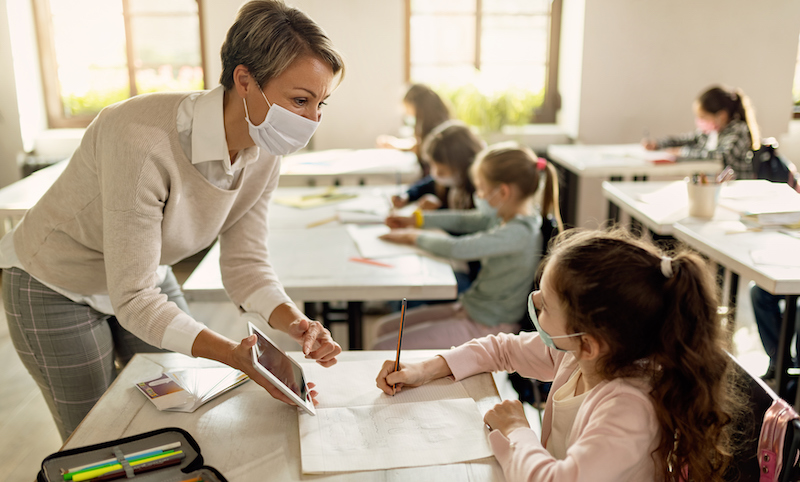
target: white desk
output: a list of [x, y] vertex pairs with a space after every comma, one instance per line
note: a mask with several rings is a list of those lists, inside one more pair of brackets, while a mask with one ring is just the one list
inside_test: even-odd
[[[309, 228], [305, 227], [310, 223], [331, 218], [343, 203], [332, 204], [312, 209], [299, 209], [285, 206], [272, 202], [269, 212], [270, 231], [268, 241], [271, 262], [288, 295], [296, 301], [346, 301], [358, 308], [357, 302], [377, 300], [455, 299], [457, 292], [456, 281], [451, 265], [443, 259], [418, 254], [401, 256], [385, 260], [391, 268], [349, 261], [350, 257], [361, 257], [344, 224], [335, 221]], [[227, 301], [219, 267], [219, 246], [215, 244], [182, 286], [187, 301]], [[378, 187], [340, 187], [341, 192], [356, 193], [376, 203], [388, 203], [385, 192]], [[350, 347], [361, 347], [361, 327], [359, 312], [350, 310]], [[321, 191], [321, 188], [278, 188], [272, 197], [297, 196]]]
[[[63, 450], [121, 438], [165, 427], [179, 427], [189, 432], [199, 444], [206, 464], [215, 467], [231, 482], [294, 481], [307, 480], [361, 482], [380, 480], [389, 481], [438, 481], [463, 480], [500, 482], [504, 480], [502, 470], [494, 457], [467, 463], [366, 472], [354, 472], [331, 475], [304, 476], [301, 472], [300, 445], [297, 409], [275, 400], [260, 386], [250, 381], [206, 404], [193, 413], [160, 412], [134, 388], [134, 383], [159, 374], [166, 369], [210, 363], [201, 359], [193, 359], [177, 354], [138, 354], [133, 358], [63, 446]], [[490, 374], [482, 374], [462, 381], [468, 393], [476, 402], [483, 414], [501, 400]], [[338, 358], [341, 362], [374, 359], [393, 359], [394, 352], [344, 352]], [[404, 359], [426, 358], [438, 352], [429, 350], [420, 351], [403, 351]], [[298, 352], [290, 353], [301, 363], [308, 363]], [[347, 380], [342, 380], [342, 389], [347, 390]]]
[[[688, 200], [685, 188], [681, 189], [674, 189], [677, 195], [666, 202], [646, 202], [649, 195], [672, 186], [682, 187], [684, 181], [616, 182], [602, 181], [603, 196], [618, 207], [621, 211], [636, 220], [655, 233], [662, 236], [672, 235], [673, 224], [688, 216]], [[652, 201], [658, 201], [651, 196]]]
[[654, 177], [662, 180], [682, 178], [697, 172], [718, 172], [722, 167], [721, 161], [701, 160], [689, 160], [665, 163], [653, 162], [661, 158], [668, 158], [670, 154], [646, 150], [638, 144], [627, 144], [623, 145], [552, 145], [548, 147], [547, 154], [548, 158], [562, 167], [567, 175], [566, 183], [567, 199], [566, 220], [576, 226], [583, 227], [595, 227], [603, 225], [609, 218], [607, 203], [602, 203], [602, 180], [642, 180], [649, 177]]
[[414, 182], [420, 178], [421, 172], [416, 156], [412, 153], [390, 149], [332, 149], [291, 155], [282, 159], [280, 186], [291, 187], [326, 185], [374, 185], [405, 184]]
[[[760, 232], [746, 231], [746, 227], [738, 219], [738, 214], [720, 207], [711, 221], [687, 218], [675, 224], [673, 236], [736, 274], [752, 280], [765, 290], [775, 295], [785, 295], [786, 303], [779, 341], [776, 365], [776, 381], [779, 395], [786, 398], [788, 378], [789, 345], [795, 330], [796, 302], [800, 289], [800, 267], [773, 264], [755, 264], [751, 254], [754, 250], [769, 250], [787, 260], [800, 258], [800, 240], [774, 230], [765, 230]], [[800, 395], [795, 402], [796, 407], [800, 406]]]
[[[279, 185], [284, 186], [343, 185], [394, 185], [412, 183], [420, 177], [419, 165], [414, 154], [390, 149], [335, 149], [286, 156], [282, 161]], [[67, 166], [67, 159], [35, 172], [29, 176], [0, 189], [0, 216], [9, 220], [21, 216], [40, 199]]]
[[6, 232], [13, 226], [13, 219], [23, 216], [40, 198], [51, 186], [67, 166], [67, 161], [63, 160], [33, 173], [31, 175], [0, 189], [0, 215], [4, 220]]
[[[725, 268], [727, 273], [736, 274], [725, 281], [730, 289], [722, 291], [729, 296], [728, 303], [735, 305], [737, 277], [742, 276], [751, 280], [770, 293], [788, 297], [779, 345], [785, 358], [777, 360], [779, 367], [784, 367], [794, 327], [794, 313], [797, 296], [800, 292], [800, 268], [795, 267], [755, 264], [750, 253], [754, 250], [774, 249], [777, 253], [785, 253], [786, 259], [800, 257], [800, 240], [790, 237], [775, 230], [747, 231], [747, 227], [739, 221], [739, 212], [727, 207], [749, 203], [756, 203], [786, 195], [787, 188], [784, 184], [758, 180], [731, 181], [723, 189], [720, 196], [720, 203], [711, 221], [688, 217], [688, 202], [684, 181], [664, 182], [603, 182], [603, 195], [629, 215], [657, 234], [667, 236], [673, 236]], [[778, 369], [781, 374], [778, 381], [780, 395], [786, 397], [784, 370]], [[740, 193], [746, 193], [749, 197], [742, 199]], [[800, 406], [799, 397], [796, 405]]]

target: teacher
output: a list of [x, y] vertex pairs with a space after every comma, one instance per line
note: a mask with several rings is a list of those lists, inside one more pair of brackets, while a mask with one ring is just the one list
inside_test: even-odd
[[191, 317], [179, 286], [169, 266], [204, 249], [219, 238], [222, 281], [231, 300], [244, 311], [260, 314], [272, 327], [288, 333], [301, 344], [304, 354], [326, 367], [334, 364], [341, 348], [319, 322], [308, 319], [287, 296], [269, 261], [267, 246], [267, 215], [269, 200], [279, 181], [280, 157], [305, 147], [320, 122], [322, 105], [344, 74], [343, 60], [321, 28], [300, 11], [278, 1], [254, 0], [242, 6], [223, 44], [221, 86], [207, 92], [146, 94], [106, 107], [89, 126], [61, 176], [15, 228], [0, 241], [3, 298], [11, 337], [17, 352], [44, 395], [63, 440], [67, 438], [115, 378], [115, 358], [124, 365], [136, 352], [166, 350], [216, 360], [242, 371], [277, 398], [292, 403], [253, 369], [249, 352], [256, 336], [235, 342], [211, 330]]

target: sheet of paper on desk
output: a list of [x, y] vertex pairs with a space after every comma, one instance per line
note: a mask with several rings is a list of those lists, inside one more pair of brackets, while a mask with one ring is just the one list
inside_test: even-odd
[[[315, 363], [303, 364], [304, 371], [309, 381], [316, 385], [315, 390], [320, 394], [317, 398], [319, 403], [318, 408], [326, 408], [345, 407], [363, 405], [380, 405], [387, 404], [465, 398], [470, 397], [461, 383], [454, 382], [448, 379], [441, 379], [411, 390], [404, 390], [393, 397], [386, 396], [375, 384], [375, 379], [381, 368], [383, 361], [379, 360], [366, 360], [358, 362], [340, 362], [329, 368], [324, 368]], [[344, 379], [354, 381], [343, 390], [339, 384], [330, 381], [335, 379], [340, 380]]]
[[381, 235], [390, 232], [390, 227], [383, 225], [347, 225], [347, 231], [355, 243], [362, 257], [367, 258], [381, 258], [399, 256], [413, 254], [420, 254], [420, 250], [412, 246], [393, 243], [379, 239], [377, 238]]
[[[375, 385], [374, 380], [383, 362], [379, 360], [361, 362], [342, 362], [328, 369], [309, 364], [303, 364], [310, 382], [316, 383], [319, 403], [316, 416], [300, 415], [299, 422], [303, 473], [326, 473], [388, 469], [393, 468], [457, 463], [491, 456], [482, 417], [475, 402], [460, 383], [444, 379], [412, 389], [407, 389], [392, 397], [385, 395]], [[347, 385], [326, 382], [332, 378], [351, 380]], [[343, 376], [330, 377], [328, 370], [340, 370]]]
[[788, 251], [788, 252], [796, 254], [793, 256], [787, 256], [787, 251], [770, 249], [760, 249], [756, 250], [752, 250], [750, 253], [751, 258], [756, 265], [762, 265], [777, 266], [789, 268], [795, 268], [800, 267], [800, 256], [797, 256], [798, 250]]
[[341, 203], [337, 208], [337, 214], [338, 218], [341, 223], [364, 224], [383, 224], [390, 211], [390, 203], [389, 196], [380, 191], [372, 193], [364, 194], [355, 199]]
[[641, 194], [638, 197], [640, 201], [650, 204], [661, 205], [673, 205], [680, 204], [684, 205], [688, 203], [688, 199], [686, 183], [682, 181], [676, 181], [678, 182], [671, 183], [653, 192]]
[[741, 214], [758, 215], [764, 214], [800, 212], [800, 195], [785, 183], [770, 183], [766, 181], [747, 181], [747, 183], [733, 183], [722, 190], [718, 204]]

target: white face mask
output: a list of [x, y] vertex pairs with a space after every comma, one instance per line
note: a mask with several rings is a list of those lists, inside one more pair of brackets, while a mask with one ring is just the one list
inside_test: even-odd
[[489, 217], [493, 218], [497, 216], [499, 207], [493, 206], [490, 204], [490, 200], [494, 198], [499, 191], [495, 190], [488, 198], [483, 198], [479, 197], [476, 192], [473, 195], [473, 202], [477, 210], [482, 214]]
[[270, 104], [263, 91], [261, 91], [262, 95], [270, 108], [265, 119], [260, 125], [256, 126], [250, 121], [246, 102], [243, 98], [245, 113], [245, 118], [248, 124], [249, 135], [256, 145], [274, 155], [285, 155], [293, 153], [306, 146], [318, 127], [320, 123], [294, 113], [276, 104]]

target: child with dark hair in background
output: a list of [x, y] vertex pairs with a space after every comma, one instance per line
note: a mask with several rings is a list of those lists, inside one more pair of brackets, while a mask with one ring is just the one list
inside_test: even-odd
[[517, 372], [523, 376], [554, 382], [544, 411], [541, 440], [531, 428], [519, 400], [505, 400], [486, 413], [490, 445], [508, 480], [622, 482], [691, 480], [709, 482], [728, 480], [736, 438], [735, 425], [745, 414], [745, 401], [738, 393], [733, 361], [725, 351], [726, 339], [717, 315], [716, 282], [700, 255], [686, 252], [667, 257], [651, 243], [633, 239], [623, 232], [568, 231], [557, 238], [547, 259], [541, 265], [540, 289], [522, 298], [538, 331], [486, 336], [419, 363], [402, 363], [395, 373], [393, 360], [385, 362], [376, 380], [379, 388], [389, 395], [448, 375], [460, 380], [479, 373], [498, 371]]
[[473, 196], [475, 189], [469, 175], [470, 168], [479, 152], [486, 147], [484, 141], [477, 136], [470, 128], [460, 121], [451, 120], [443, 123], [432, 130], [426, 138], [420, 150], [421, 156], [430, 167], [430, 175], [437, 185], [447, 188], [447, 196], [440, 204], [432, 209], [444, 207], [451, 209], [474, 209]]
[[[503, 332], [517, 332], [525, 310], [525, 296], [533, 284], [533, 278], [542, 250], [542, 214], [553, 213], [561, 228], [561, 221], [558, 209], [558, 178], [554, 166], [536, 157], [530, 149], [510, 143], [491, 147], [479, 154], [470, 170], [475, 188], [475, 210], [416, 211], [412, 217], [390, 216], [386, 222], [393, 230], [381, 238], [397, 243], [415, 245], [436, 255], [463, 261], [480, 260], [481, 268], [475, 280], [456, 302], [418, 307], [405, 312], [403, 346], [409, 348], [445, 348], [462, 343], [476, 337]], [[376, 342], [372, 349], [388, 349], [396, 346], [400, 314], [391, 314], [381, 319], [378, 324]], [[539, 188], [542, 175], [546, 178], [541, 211], [535, 208], [532, 201]], [[424, 228], [439, 228], [461, 236], [427, 232]]]
[[752, 161], [752, 151], [760, 148], [760, 134], [753, 109], [747, 96], [739, 89], [730, 90], [719, 86], [714, 86], [702, 93], [694, 103], [693, 108], [695, 115], [696, 131], [677, 136], [666, 137], [659, 140], [643, 139], [642, 144], [649, 150], [667, 149], [682, 158], [693, 159], [719, 159], [734, 170], [738, 179], [751, 179], [755, 177]]
[[400, 208], [412, 202], [419, 201], [419, 207], [423, 209], [436, 209], [442, 206], [446, 206], [447, 188], [437, 184], [430, 175], [430, 167], [422, 154], [422, 146], [425, 139], [435, 127], [451, 119], [450, 109], [444, 100], [431, 88], [422, 84], [412, 84], [403, 98], [403, 105], [407, 116], [413, 120], [414, 132], [413, 138], [407, 139], [400, 139], [394, 136], [384, 135], [378, 137], [377, 142], [378, 147], [399, 149], [412, 151], [416, 154], [424, 177], [415, 183], [404, 193], [395, 195], [392, 200], [395, 207]]

